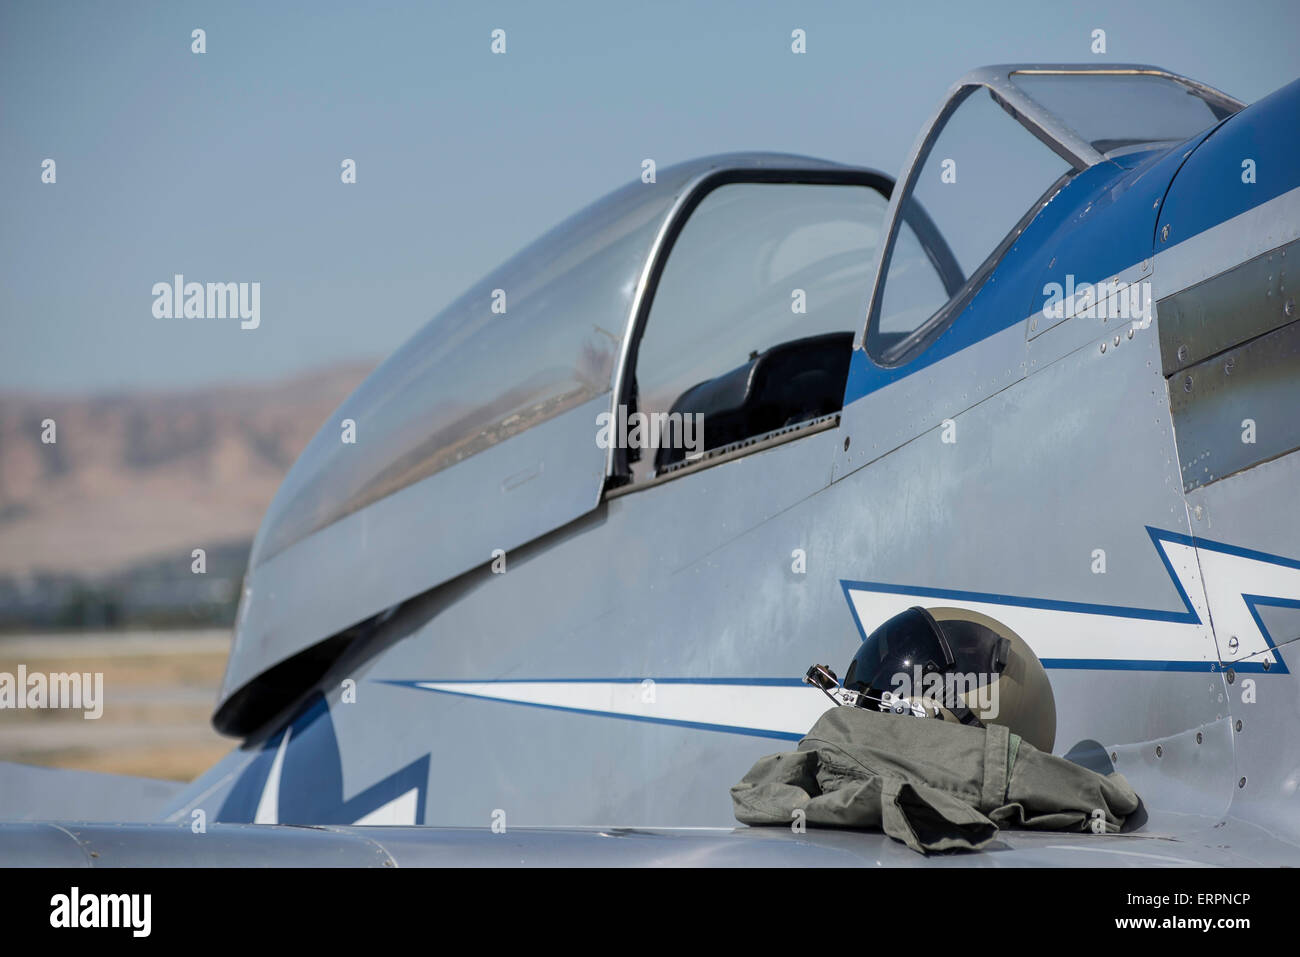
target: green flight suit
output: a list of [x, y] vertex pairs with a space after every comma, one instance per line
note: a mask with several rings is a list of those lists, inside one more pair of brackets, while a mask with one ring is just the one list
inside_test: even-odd
[[1140, 804], [1138, 796], [1119, 773], [1103, 775], [1041, 751], [998, 724], [981, 728], [937, 720], [894, 715], [853, 707], [835, 707], [826, 712], [799, 743], [797, 751], [764, 756], [731, 791], [736, 818], [744, 824], [790, 826], [800, 808], [810, 826], [877, 828], [919, 852], [980, 848], [992, 840], [1000, 827], [1085, 831], [1116, 833]]

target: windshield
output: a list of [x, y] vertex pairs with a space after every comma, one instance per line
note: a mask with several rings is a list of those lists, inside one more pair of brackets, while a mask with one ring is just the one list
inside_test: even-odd
[[1227, 105], [1167, 76], [1138, 73], [1060, 73], [1020, 71], [1011, 73], [1011, 81], [1026, 94], [1058, 118], [1102, 154], [1141, 144], [1184, 141], [1234, 112]]
[[[1180, 143], [1212, 127], [1241, 108], [1240, 103], [1208, 87], [1151, 67], [1124, 64], [1100, 69], [1084, 66], [1002, 65], [974, 70], [955, 87], [912, 157], [896, 206], [871, 303], [865, 347], [880, 366], [900, 366], [921, 353], [971, 301], [1017, 236], [1074, 173], [1096, 165], [1117, 152]], [[930, 218], [937, 233], [922, 249], [902, 225]], [[947, 252], [949, 269], [932, 250]]]
[[1070, 170], [1070, 165], [1027, 130], [995, 100], [989, 89], [974, 86], [954, 100], [910, 178], [899, 211], [902, 222], [915, 221], [928, 214], [951, 254], [958, 275], [941, 275], [938, 265], [904, 228], [898, 231], [885, 266], [883, 293], [878, 319], [868, 334], [867, 349], [879, 361], [891, 363], [910, 352], [931, 327], [970, 299], [996, 261], [1006, 238], [1015, 236], [1023, 218]]

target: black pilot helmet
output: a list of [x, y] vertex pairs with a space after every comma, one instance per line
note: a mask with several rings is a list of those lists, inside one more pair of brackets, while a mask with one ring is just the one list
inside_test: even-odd
[[1043, 752], [1052, 752], [1056, 729], [1056, 713], [1051, 684], [1039, 659], [1020, 637], [995, 619], [972, 611], [953, 608], [924, 608], [915, 606], [885, 621], [869, 635], [856, 652], [844, 678], [843, 689], [858, 694], [858, 705], [904, 714], [923, 714], [975, 726], [1002, 724]]

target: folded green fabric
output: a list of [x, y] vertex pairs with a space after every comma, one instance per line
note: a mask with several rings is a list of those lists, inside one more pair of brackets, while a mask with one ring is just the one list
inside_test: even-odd
[[1140, 804], [1138, 796], [1120, 774], [1103, 775], [1037, 749], [998, 724], [984, 728], [838, 706], [824, 713], [794, 751], [762, 757], [731, 791], [736, 818], [744, 824], [790, 826], [801, 809], [809, 826], [880, 829], [918, 852], [979, 849], [993, 839], [1000, 827], [1060, 830], [1117, 832]]

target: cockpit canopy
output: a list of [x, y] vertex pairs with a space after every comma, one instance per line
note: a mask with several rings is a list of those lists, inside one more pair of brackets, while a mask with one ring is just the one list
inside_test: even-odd
[[[280, 488], [257, 537], [250, 564], [257, 566], [314, 532], [386, 496], [608, 391], [631, 302], [650, 248], [677, 191], [675, 180], [691, 177], [693, 169], [668, 170], [654, 189], [635, 181], [602, 198], [543, 235], [442, 310], [372, 374], [311, 441]], [[354, 421], [356, 443], [341, 442], [341, 421]]]
[[[524, 249], [428, 322], [334, 412], [294, 465], [271, 505], [255, 540], [216, 724], [239, 734], [257, 726], [285, 695], [311, 682], [338, 647], [395, 607], [595, 510], [606, 490], [685, 463], [655, 453], [640, 457], [633, 477], [629, 443], [602, 440], [601, 418], [627, 407], [668, 414], [675, 397], [698, 385], [714, 442], [746, 441], [757, 431], [785, 430], [837, 411], [892, 180], [873, 171], [783, 154], [734, 154], [664, 168], [601, 199]], [[812, 310], [791, 301], [794, 286], [812, 295]], [[719, 375], [731, 375], [731, 389], [703, 387]]]

